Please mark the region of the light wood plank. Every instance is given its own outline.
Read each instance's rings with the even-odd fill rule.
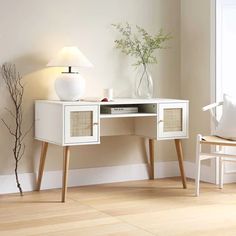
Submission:
[[[179,178],[170,178],[168,179],[160,179],[152,181],[146,180],[107,184],[95,186],[89,186],[77,188],[70,188],[70,197],[65,205],[59,202],[55,202],[55,198],[60,194],[61,189],[48,190],[40,192],[26,192],[23,198],[18,194],[4,195],[0,195],[0,236],[45,235],[49,236],[60,235],[76,236],[93,235],[138,235],[142,236],[159,235],[177,236],[188,235],[194,236],[205,235],[236,235],[235,219],[236,217],[236,207],[235,203],[236,195],[236,191],[235,184],[226,184],[223,190],[219,190],[215,185],[205,183],[201,183],[202,196],[198,198],[194,198],[194,182],[189,180],[189,188],[184,191],[179,186]]]

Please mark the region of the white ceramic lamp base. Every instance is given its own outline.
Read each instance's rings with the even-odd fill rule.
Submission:
[[[57,78],[55,82],[55,89],[57,94],[60,99],[60,100],[67,101],[75,101],[81,99],[85,92],[85,81],[83,77],[79,74],[71,73],[64,73],[57,77]]]

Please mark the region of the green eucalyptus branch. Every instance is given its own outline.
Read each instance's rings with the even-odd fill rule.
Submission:
[[[139,26],[136,25],[136,31],[134,34],[131,27],[129,23],[127,23],[123,26],[120,22],[119,24],[112,24],[113,27],[118,30],[122,37],[121,38],[114,41],[117,49],[120,49],[122,53],[136,58],[136,63],[133,65],[137,66],[140,65],[153,64],[157,63],[157,59],[154,53],[157,49],[164,49],[167,48],[163,46],[164,42],[169,40],[172,38],[170,34],[165,34],[162,29],[156,34],[154,36],[150,35],[147,31]]]

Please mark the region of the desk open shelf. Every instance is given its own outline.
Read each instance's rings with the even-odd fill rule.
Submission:
[[[154,113],[131,113],[129,114],[100,114],[100,118],[102,119],[115,118],[119,118],[134,117],[154,117],[158,115]]]
[[[123,118],[134,117],[132,118],[139,117],[156,117],[157,115],[157,104],[155,103],[129,103],[125,104],[121,102],[120,103],[116,102],[113,105],[112,103],[106,104],[107,103],[100,104],[100,117],[101,119],[112,118]],[[127,112],[123,111],[124,113],[117,114],[111,113],[111,114],[104,112],[104,108],[130,108],[128,107],[133,107],[137,108],[138,112],[132,113]]]

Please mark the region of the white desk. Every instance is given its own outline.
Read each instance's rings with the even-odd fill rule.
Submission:
[[[64,160],[63,159],[62,200],[64,203],[66,199],[70,146],[77,145],[91,145],[100,144],[100,136],[129,135],[134,135],[143,137],[149,139],[150,169],[150,179],[154,179],[154,140],[166,140],[173,139],[175,142],[183,186],[186,189],[186,181],[183,164],[183,155],[181,143],[181,139],[188,138],[188,123],[189,119],[188,110],[188,101],[184,100],[164,99],[116,99],[112,102],[75,102],[59,101],[39,100],[35,102],[35,139],[42,141],[42,145],[37,184],[37,190],[40,190],[41,183],[48,146],[48,143],[63,146]],[[103,108],[107,106],[117,107],[132,106],[138,107],[138,113],[128,114],[103,114]]]

